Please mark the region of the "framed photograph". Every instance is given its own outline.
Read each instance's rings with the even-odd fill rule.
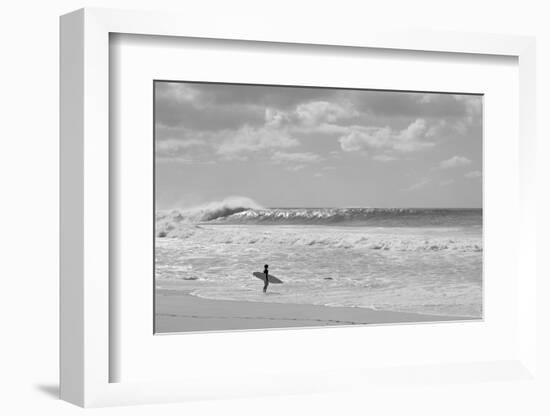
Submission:
[[[175,81],[154,80],[155,210],[155,333],[421,322],[482,319],[482,95]]]
[[[273,394],[329,391],[388,382],[410,383],[433,379],[434,367],[442,380],[522,380],[534,374],[536,304],[532,207],[534,90],[534,42],[531,38],[469,34],[384,33],[373,30],[362,34],[311,32],[305,37],[298,29],[243,24],[238,34],[230,24],[205,27],[189,17],[165,14],[86,9],[61,17],[61,397],[84,407]]]

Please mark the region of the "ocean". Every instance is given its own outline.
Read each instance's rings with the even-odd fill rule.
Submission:
[[[161,287],[169,280],[196,296],[210,299],[288,303],[370,308],[374,309],[457,317],[480,318],[482,314],[482,209],[355,208],[263,208],[253,204],[213,204],[197,209],[156,211],[155,263],[156,286]],[[268,264],[270,273],[283,280],[284,284],[270,285],[267,294],[262,293],[263,282],[252,276],[253,272],[262,271],[264,264]]]

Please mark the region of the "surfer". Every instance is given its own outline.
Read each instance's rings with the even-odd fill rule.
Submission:
[[[263,289],[263,292],[266,293],[268,286],[269,282],[268,277],[269,276],[268,269],[269,266],[266,263],[264,266],[265,281]]]
[[[273,275],[269,274],[268,269],[268,264],[264,265],[264,271],[262,272],[252,272],[253,276],[263,281],[264,283],[263,292],[266,293],[269,283],[280,284],[284,283],[280,279]]]

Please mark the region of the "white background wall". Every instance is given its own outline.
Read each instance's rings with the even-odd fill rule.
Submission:
[[[0,208],[0,306],[1,310],[0,373],[0,414],[74,414],[82,410],[56,399],[58,373],[58,16],[83,6],[143,9],[177,10],[195,14],[207,24],[209,13],[225,14],[229,20],[236,13],[251,15],[269,15],[284,26],[288,20],[303,22],[304,31],[310,22],[325,22],[327,31],[337,31],[342,25],[360,28],[373,23],[449,30],[536,35],[538,44],[538,101],[540,214],[539,223],[540,254],[546,254],[550,246],[543,237],[549,234],[550,189],[549,182],[550,131],[545,116],[550,114],[550,13],[546,10],[544,1],[469,0],[441,1],[420,0],[350,1],[319,1],[279,0],[270,2],[238,0],[225,1],[113,0],[109,1],[29,0],[3,1],[0,17],[0,121],[0,181],[2,189]],[[524,415],[550,414],[550,404],[546,400],[550,387],[539,383],[537,389],[527,382],[521,385],[502,383],[440,385],[388,390],[374,396],[365,391],[360,395],[343,393],[320,395],[190,403],[184,404],[95,410],[100,414],[185,414],[200,415],[237,414],[352,414],[397,415],[420,414],[471,415],[475,414]],[[541,348],[550,351],[550,332],[547,319],[540,332]],[[542,350],[540,368],[546,378],[550,373],[547,358]],[[548,262],[542,257],[539,265],[542,275],[550,277]],[[550,295],[549,284],[543,281],[538,291]],[[549,307],[540,303],[540,313],[550,316]]]

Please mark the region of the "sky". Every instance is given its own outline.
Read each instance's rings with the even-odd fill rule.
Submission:
[[[478,208],[482,207],[482,97],[477,95],[269,86],[155,81],[155,159],[156,203],[158,209],[186,208],[234,197],[247,197],[266,207],[423,207]]]

